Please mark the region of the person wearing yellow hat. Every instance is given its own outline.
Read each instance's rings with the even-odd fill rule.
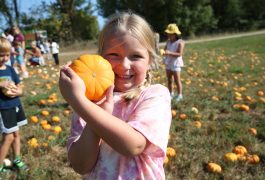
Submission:
[[[181,81],[180,76],[181,69],[184,65],[182,56],[183,54],[185,44],[184,40],[181,39],[181,33],[177,25],[175,24],[169,24],[165,30],[165,32],[167,35],[168,39],[165,46],[164,51],[165,60],[166,72],[168,83],[168,88],[171,94],[172,99],[175,99],[176,101],[180,101],[183,99],[182,90],[182,85]],[[174,79],[174,81],[177,87],[178,95],[174,96],[172,81],[172,76]]]

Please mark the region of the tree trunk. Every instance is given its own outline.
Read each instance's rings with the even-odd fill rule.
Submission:
[[[18,7],[17,0],[13,0],[14,7],[15,13],[15,18],[17,26],[21,25],[20,24],[20,14],[18,10]]]

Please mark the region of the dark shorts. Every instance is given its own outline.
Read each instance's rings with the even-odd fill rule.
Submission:
[[[20,126],[27,124],[27,120],[25,116],[24,110],[23,110],[22,106],[17,106],[19,107],[16,107],[8,109],[0,109],[0,132],[3,133],[12,133],[18,130]]]

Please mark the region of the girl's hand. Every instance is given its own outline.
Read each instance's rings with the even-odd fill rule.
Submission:
[[[114,106],[113,95],[114,85],[110,86],[107,90],[106,95],[104,99],[104,100],[98,102],[97,104],[106,111],[110,113],[111,114],[112,114]]]
[[[172,53],[168,50],[167,51],[166,49],[164,54],[166,55],[170,55]]]
[[[81,100],[84,98],[86,98],[85,94],[86,88],[84,83],[82,79],[69,67],[70,63],[67,64],[61,68],[60,73],[59,82],[59,86],[61,93],[64,98],[70,105],[78,99]]]

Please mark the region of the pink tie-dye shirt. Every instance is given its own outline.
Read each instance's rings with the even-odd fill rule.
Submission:
[[[165,175],[163,165],[163,160],[166,154],[166,151],[170,126],[172,117],[171,114],[171,98],[168,89],[164,86],[158,84],[152,85],[144,89],[141,93],[138,99],[134,99],[128,103],[123,101],[120,93],[114,93],[114,106],[113,115],[126,122],[135,129],[143,134],[148,141],[147,146],[143,152],[140,155],[132,157],[127,157],[122,155],[114,150],[106,143],[102,141],[97,162],[93,170],[88,174],[84,176],[85,179],[100,180],[104,179],[119,180],[119,179],[126,180],[144,179],[149,180],[153,179],[157,180],[161,180],[165,179]],[[68,140],[68,150],[72,143],[78,140],[86,123],[75,113],[72,120],[71,134]]]

